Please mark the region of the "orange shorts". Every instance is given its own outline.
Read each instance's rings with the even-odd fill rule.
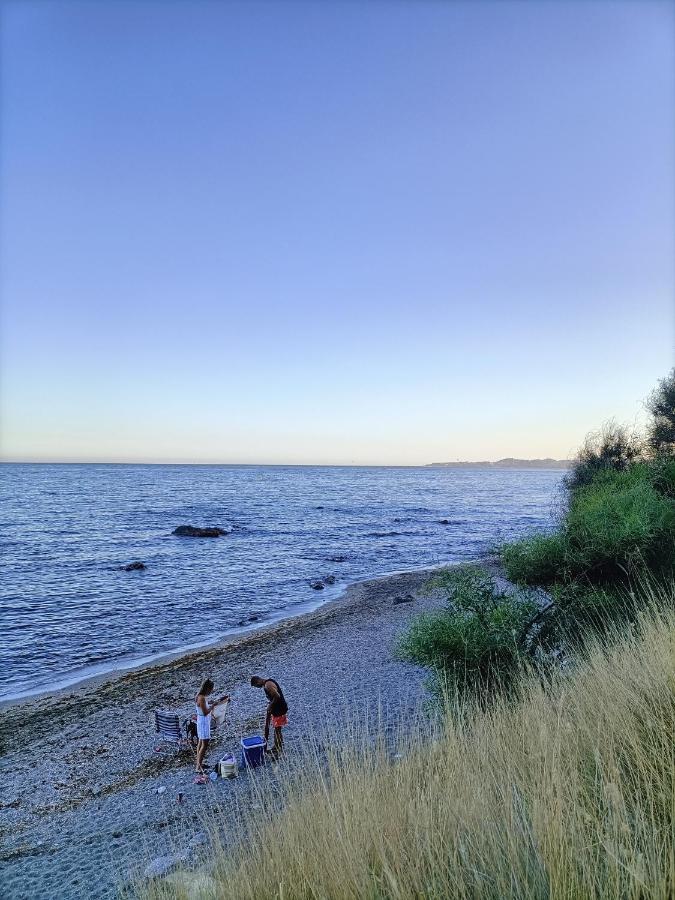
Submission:
[[[288,724],[288,719],[286,714],[278,716],[271,716],[271,724],[273,728],[279,728]]]

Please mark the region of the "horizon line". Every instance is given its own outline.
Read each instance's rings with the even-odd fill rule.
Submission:
[[[329,467],[342,468],[346,467],[357,468],[438,468],[481,464],[494,465],[505,460],[514,460],[520,462],[572,462],[570,458],[542,457],[502,457],[492,460],[460,460],[424,463],[341,463],[309,462],[305,463],[293,462],[232,462],[210,461],[160,460],[124,460],[72,459],[0,459],[0,464],[13,465],[146,465],[248,467]]]

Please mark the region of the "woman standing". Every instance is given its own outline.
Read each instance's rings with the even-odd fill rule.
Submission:
[[[197,735],[198,739],[196,765],[196,771],[200,776],[204,776],[203,763],[211,736],[211,715],[214,708],[220,703],[230,698],[226,695],[210,703],[206,699],[214,691],[214,683],[208,679],[203,682],[195,699],[197,718]]]

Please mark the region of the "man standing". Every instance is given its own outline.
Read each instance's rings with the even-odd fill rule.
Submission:
[[[265,741],[269,740],[270,723],[274,730],[274,741],[273,748],[270,752],[275,759],[281,755],[283,747],[283,741],[282,728],[288,724],[287,714],[288,710],[288,705],[284,697],[282,689],[276,680],[253,675],[251,679],[251,686],[263,689],[268,700],[264,733]]]

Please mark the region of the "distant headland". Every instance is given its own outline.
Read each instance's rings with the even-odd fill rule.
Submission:
[[[485,468],[526,469],[536,468],[537,469],[567,469],[572,465],[572,460],[558,460],[551,458],[533,459],[504,458],[496,461],[480,461],[474,462],[470,461],[436,462],[427,465],[431,467]]]

